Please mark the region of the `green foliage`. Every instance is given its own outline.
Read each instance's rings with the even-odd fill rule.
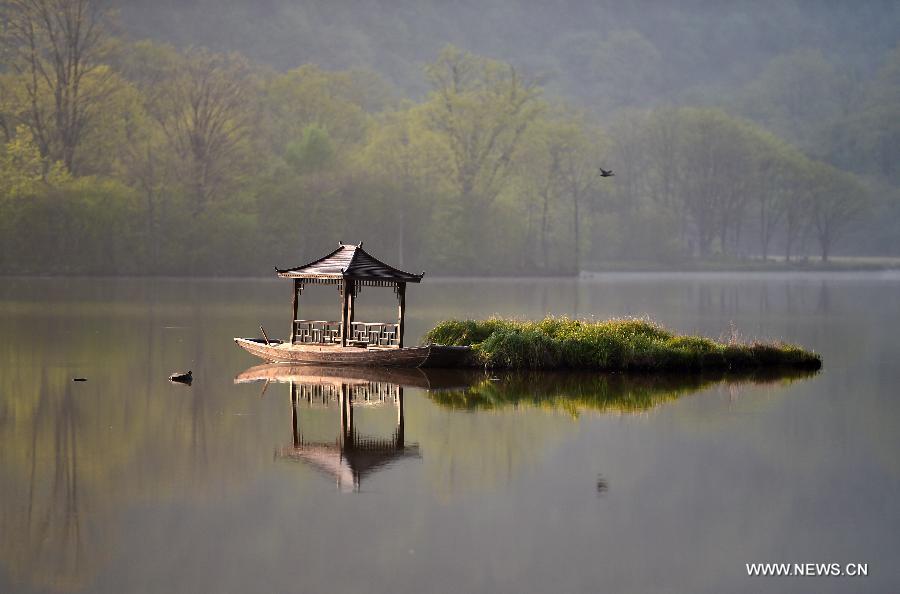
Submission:
[[[855,177],[807,156],[783,140],[748,121],[735,118],[718,109],[685,107],[656,110],[648,114],[623,113],[613,127],[613,158],[627,163],[622,172],[628,179],[614,186],[609,205],[619,225],[635,230],[619,240],[620,250],[614,257],[639,259],[641,254],[652,254],[651,259],[662,262],[680,254],[682,258],[736,257],[749,248],[767,259],[777,242],[788,260],[814,236],[825,259],[833,246],[868,209],[864,188]]]
[[[140,271],[135,269],[135,262],[141,262],[142,256],[127,240],[137,235],[139,207],[135,191],[118,181],[94,177],[81,177],[53,185],[45,185],[45,189],[24,200],[19,200],[4,206],[4,222],[12,227],[4,236],[4,266],[8,272],[27,273],[36,269],[45,274],[98,274],[105,273],[132,274]],[[16,237],[15,229],[28,229],[28,241],[9,241]]]
[[[429,130],[452,158],[444,166],[454,204],[443,211],[440,222],[441,244],[448,267],[453,266],[461,273],[480,259],[474,242],[468,240],[475,236],[487,241],[491,236],[487,225],[493,207],[502,191],[509,185],[513,171],[514,155],[522,145],[525,132],[545,110],[540,87],[509,64],[485,58],[448,46],[426,70],[432,91],[423,108]]]
[[[387,107],[391,104],[390,93],[383,81],[367,72],[333,72],[308,64],[284,73],[269,77],[265,84],[262,101],[265,112],[269,115],[264,126],[264,133],[273,143],[276,151],[281,151],[304,137],[310,127],[326,132],[335,151],[340,151],[363,141],[367,127],[367,111]]]
[[[47,159],[43,158],[30,130],[23,124],[16,128],[15,136],[0,148],[0,187],[5,191],[0,196],[0,200],[34,196],[42,191],[47,186],[54,186],[66,181],[69,177],[61,163],[49,163]]]
[[[678,336],[647,319],[618,319],[599,322],[549,317],[536,322],[492,318],[484,321],[454,320],[442,322],[426,334],[425,341],[430,343],[473,347],[479,363],[490,368],[541,369],[569,368],[614,371],[696,371],[706,369],[741,369],[777,366],[816,369],[822,364],[819,355],[789,344],[777,343],[723,343],[699,336]]]
[[[304,129],[302,139],[288,144],[286,151],[285,158],[298,172],[305,173],[321,170],[333,162],[335,155],[335,149],[327,130],[319,126],[312,124]]]
[[[525,60],[523,67],[447,45],[425,69],[418,100],[397,101],[393,86],[360,63],[341,71],[306,63],[278,73],[240,56],[150,42],[127,43],[112,36],[108,13],[94,12],[96,37],[62,49],[84,59],[76,90],[71,79],[29,77],[31,67],[48,71],[65,66],[50,62],[55,40],[40,32],[42,46],[33,50],[19,28],[2,39],[11,67],[0,74],[0,273],[46,272],[49,263],[59,263],[50,247],[58,236],[94,245],[100,227],[117,245],[128,245],[133,269],[149,274],[262,274],[274,261],[284,264],[319,254],[337,239],[363,239],[392,263],[433,274],[570,274],[593,266],[685,265],[690,258],[732,260],[783,253],[787,260],[818,252],[825,261],[852,242],[885,251],[898,243],[893,229],[900,218],[896,122],[900,94],[900,49],[885,54],[882,64],[862,74],[835,63],[827,51],[797,49],[760,63],[759,74],[732,97],[710,102],[721,107],[654,107],[651,99],[669,84],[663,41],[632,25],[606,31],[578,31],[553,40],[551,53],[578,67],[567,79],[536,77],[549,64]],[[86,251],[71,268],[53,264],[53,271],[102,273],[120,270],[105,252]],[[49,0],[18,4],[10,23],[18,28]],[[20,248],[48,229],[54,229],[49,243],[28,251]],[[97,201],[106,204],[95,225],[81,220]],[[578,88],[583,105],[551,97]],[[600,167],[616,171],[615,178],[600,178]],[[355,35],[345,43],[363,49]],[[739,29],[744,15],[726,25]]]

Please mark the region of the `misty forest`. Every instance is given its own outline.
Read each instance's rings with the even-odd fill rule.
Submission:
[[[900,252],[900,3],[885,1],[846,2],[770,1],[756,3],[658,2],[621,3],[554,0],[303,2],[288,0],[163,1],[9,0],[2,3],[0,89],[0,274],[259,275],[328,251],[338,240],[360,242],[405,269],[440,274],[563,274],[606,267],[679,266],[719,262],[791,261],[813,265],[847,256],[897,256]]]

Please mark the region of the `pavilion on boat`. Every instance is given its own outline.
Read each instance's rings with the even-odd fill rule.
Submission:
[[[420,283],[424,275],[405,272],[382,262],[364,250],[361,243],[355,245],[340,243],[338,249],[327,255],[308,264],[294,268],[275,269],[279,277],[293,280],[292,306],[293,310],[290,340],[290,345],[297,344],[355,346],[403,349],[406,283]],[[398,322],[359,322],[354,319],[354,305],[362,287],[392,287],[398,298]],[[336,285],[341,299],[341,316],[339,321],[298,319],[299,299],[306,285]]]

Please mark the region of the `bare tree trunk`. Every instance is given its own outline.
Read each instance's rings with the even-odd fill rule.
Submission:
[[[580,273],[580,230],[579,207],[580,198],[577,186],[573,188],[572,196],[573,198],[573,225],[574,247],[574,269],[576,273]]]
[[[398,265],[402,270],[404,266],[405,244],[404,246],[405,236],[405,206],[402,204],[398,206],[397,222],[396,225],[398,252]]]
[[[152,106],[152,112],[172,145],[182,164],[182,183],[193,194],[192,215],[198,216],[206,212],[213,198],[238,177],[240,168],[240,146],[250,135],[252,85],[249,79],[249,65],[239,57],[214,54],[204,50],[191,50],[170,81],[157,93]]]
[[[96,0],[8,0],[4,3],[6,32],[4,43],[11,50],[10,69],[19,75],[30,106],[26,122],[34,136],[43,156],[51,161],[62,161],[68,171],[75,173],[77,150],[85,133],[98,110],[98,106],[111,91],[111,74],[98,69],[108,51],[107,23],[111,17]],[[45,93],[53,97],[52,105],[45,107]]]
[[[828,261],[832,240],[832,232],[830,221],[826,218],[823,220],[817,220],[817,236],[821,249],[821,261],[824,262]]]

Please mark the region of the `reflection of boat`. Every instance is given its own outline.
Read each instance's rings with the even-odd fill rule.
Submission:
[[[478,370],[450,369],[415,369],[392,367],[357,367],[280,363],[270,363],[249,368],[235,377],[234,383],[244,383],[260,381],[303,384],[380,382],[384,382],[431,390],[439,389],[464,388],[484,379],[484,373]]]
[[[306,462],[314,468],[332,477],[341,491],[358,490],[363,477],[379,469],[404,458],[419,458],[419,445],[406,443],[404,433],[403,388],[395,384],[361,381],[352,383],[336,382],[290,384],[291,401],[292,437],[291,444],[276,451],[278,457]],[[309,402],[320,397],[324,403],[336,402],[340,410],[340,434],[334,442],[312,442],[304,439],[298,412],[298,402],[305,399]],[[377,405],[394,402],[397,409],[396,426],[390,439],[359,435],[354,425],[354,408],[364,404]],[[329,395],[329,388],[335,391]]]
[[[432,379],[439,380],[439,374],[430,378],[425,371],[414,369],[330,367],[308,365],[267,364],[251,368],[238,375],[234,381],[240,383],[260,381],[289,383],[291,410],[292,438],[290,444],[276,450],[277,458],[300,461],[333,478],[341,491],[357,490],[365,476],[402,459],[419,457],[419,445],[407,443],[405,438],[403,393],[404,385],[428,388]],[[337,407],[339,411],[339,433],[333,441],[310,440],[304,437],[303,424],[300,420],[300,408],[304,403],[310,408],[319,407]],[[354,422],[355,409],[391,405],[396,406],[396,424],[390,437],[379,437],[359,434]]]
[[[424,274],[412,274],[392,267],[378,260],[366,252],[360,245],[339,244],[338,249],[322,258],[303,266],[282,270],[276,268],[277,276],[293,280],[293,311],[290,337],[288,341],[270,340],[264,333],[264,338],[235,338],[235,343],[248,352],[267,361],[340,365],[418,367],[458,367],[465,364],[470,354],[470,348],[433,345],[404,347],[406,283],[419,283]],[[398,318],[396,322],[359,322],[354,320],[355,302],[363,287],[392,287],[398,298]],[[298,319],[298,300],[305,287],[318,285],[337,287],[341,300],[341,316],[339,321]]]

